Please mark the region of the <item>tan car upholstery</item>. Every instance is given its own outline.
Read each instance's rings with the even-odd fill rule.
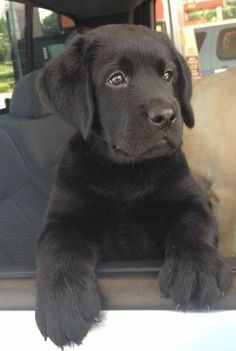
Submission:
[[[220,232],[220,236],[219,249],[224,256],[234,256],[236,253],[236,67],[229,69],[225,72],[205,77],[195,82],[194,85],[192,103],[195,114],[196,122],[195,127],[191,130],[184,129],[184,150],[195,178],[199,181],[201,187],[209,193],[214,212],[218,221]]]

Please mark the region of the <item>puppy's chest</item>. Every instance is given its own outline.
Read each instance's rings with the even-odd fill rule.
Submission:
[[[124,202],[108,202],[103,205],[104,210],[101,219],[101,251],[103,260],[122,260],[149,259],[162,258],[164,251],[164,246],[167,229],[167,213],[164,208],[163,208],[154,201],[148,201],[144,198],[142,199],[137,199],[126,203]]]

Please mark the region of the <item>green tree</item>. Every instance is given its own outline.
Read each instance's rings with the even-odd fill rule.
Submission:
[[[1,37],[7,37],[7,26],[6,19],[3,17],[1,17],[0,20],[0,31]]]
[[[228,6],[223,8],[223,18],[226,19],[236,18],[236,4],[233,6]]]
[[[0,17],[0,63],[2,63],[5,61],[8,49],[9,43],[8,45],[8,40],[7,25],[6,20],[4,17]]]
[[[209,22],[216,21],[216,10],[214,9],[211,9],[207,10],[202,10],[193,12],[188,14],[189,19],[194,20],[199,19],[203,20],[204,19],[208,21]]]
[[[43,25],[45,30],[47,31],[54,32],[58,32],[59,25],[58,20],[58,16],[55,12],[52,13],[43,19]]]

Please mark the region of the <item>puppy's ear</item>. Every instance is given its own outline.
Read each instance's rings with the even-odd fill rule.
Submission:
[[[40,97],[43,103],[48,107],[50,112],[57,113],[65,119],[74,124],[75,124],[80,131],[84,139],[88,139],[92,126],[94,110],[91,84],[89,74],[88,63],[86,59],[86,48],[88,44],[85,36],[78,35],[63,53],[55,59],[49,62],[42,70],[39,75],[37,84]]]
[[[176,63],[178,68],[178,80],[177,87],[179,100],[183,119],[186,125],[190,128],[194,127],[194,116],[192,108],[190,101],[192,93],[192,84],[191,73],[189,68],[184,58],[175,50],[176,59]]]

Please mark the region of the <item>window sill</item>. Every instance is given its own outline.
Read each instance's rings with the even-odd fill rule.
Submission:
[[[149,310],[171,310],[175,309],[175,305],[171,299],[162,298],[160,292],[158,277],[161,267],[162,262],[158,261],[149,261],[141,262],[120,262],[104,263],[98,267],[97,271],[99,288],[102,302],[102,308],[105,310]],[[35,303],[35,269],[28,267],[2,267],[0,271],[0,310],[30,310],[34,309]],[[229,310],[236,309],[236,259],[227,259],[232,266],[233,276],[233,283],[231,288],[225,296],[212,307],[213,310]]]

